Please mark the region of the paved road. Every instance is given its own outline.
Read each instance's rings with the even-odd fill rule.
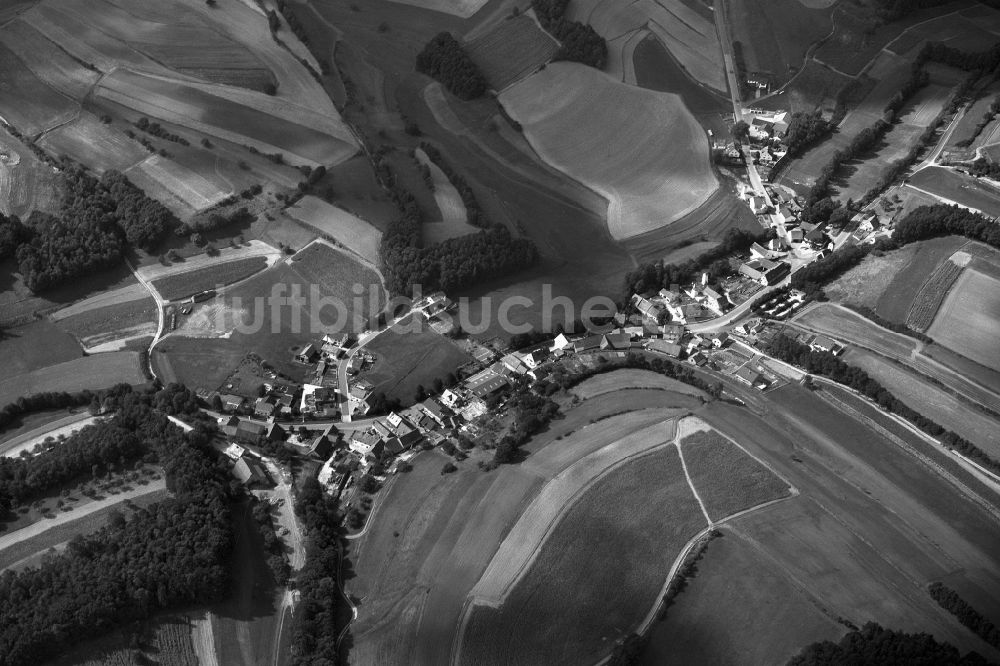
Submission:
[[[146,361],[149,369],[150,374],[154,379],[158,379],[152,359],[152,353],[155,346],[163,335],[165,324],[165,314],[164,310],[166,303],[157,290],[152,286],[151,282],[145,279],[139,272],[130,260],[126,258],[126,262],[129,268],[138,281],[143,285],[150,294],[156,303],[158,319],[156,333],[148,348]]]

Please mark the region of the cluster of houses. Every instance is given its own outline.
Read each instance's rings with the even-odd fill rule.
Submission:
[[[719,316],[732,308],[734,304],[730,300],[727,294],[708,284],[708,276],[705,272],[699,281],[685,286],[673,284],[650,297],[634,294],[631,300],[631,304],[642,318],[642,323],[660,325],[670,321],[682,325]]]
[[[783,142],[783,138],[789,124],[789,115],[787,111],[773,111],[754,110],[745,112],[744,119],[748,126],[748,136],[751,146],[749,158],[760,167],[771,168],[787,154],[787,148]]]
[[[764,186],[768,197],[749,192],[747,201],[751,210],[763,225],[773,228],[777,234],[777,240],[784,243],[784,250],[794,247],[822,252],[833,249],[833,242],[827,232],[825,223],[820,224],[809,222],[801,218],[802,206],[798,200],[781,189]]]

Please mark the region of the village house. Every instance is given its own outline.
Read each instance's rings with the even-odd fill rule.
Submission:
[[[684,336],[686,328],[681,324],[671,323],[662,326],[661,329],[662,339],[667,342],[672,343],[679,343]]]
[[[624,333],[613,333],[604,335],[601,340],[600,349],[613,351],[622,350],[626,350],[631,348],[631,336]]]
[[[531,369],[535,368],[544,361],[547,355],[543,349],[535,349],[521,354],[521,361],[527,368]]]
[[[725,331],[714,334],[712,337],[713,346],[717,349],[723,348],[728,344],[730,335]]]
[[[443,405],[450,409],[455,410],[463,401],[459,395],[450,389],[445,389],[439,397],[439,399]]]
[[[674,358],[680,358],[683,352],[683,348],[678,344],[664,340],[653,340],[648,343],[648,349],[662,353],[663,353]]]
[[[384,448],[384,437],[374,428],[370,428],[363,430],[354,432],[351,436],[348,445],[351,450],[364,456],[371,454],[376,456],[380,456]]]
[[[295,355],[295,360],[301,363],[310,364],[314,362],[319,354],[319,353],[314,345],[310,343],[307,345]]]
[[[704,304],[716,314],[721,315],[728,308],[730,304],[727,297],[719,293],[714,289],[710,287],[706,287],[702,293],[704,297]]]
[[[235,461],[242,457],[245,452],[245,448],[234,442],[230,443],[224,451],[224,454],[232,460]]]
[[[446,416],[443,406],[438,401],[433,398],[428,398],[428,399],[419,404],[420,409],[440,427],[444,427]]]
[[[254,486],[271,485],[271,480],[264,467],[257,461],[244,456],[235,461],[232,469],[232,473],[236,479],[246,486]]]
[[[254,406],[254,415],[259,418],[266,419],[270,419],[274,416],[276,409],[273,399],[268,396],[265,396],[257,399]]]
[[[841,345],[831,338],[822,335],[818,335],[809,344],[811,350],[815,352],[829,352],[835,355],[839,354],[843,349],[842,345]]]
[[[222,411],[229,413],[235,412],[242,408],[246,400],[241,396],[230,394],[221,394],[220,398],[222,405]]]
[[[790,265],[784,262],[765,259],[753,259],[741,265],[739,271],[743,275],[765,286],[779,282],[782,279],[790,272]]]
[[[554,339],[549,349],[550,352],[554,352],[558,350],[563,350],[572,346],[572,343],[564,333],[559,333]]]
[[[744,365],[744,366],[737,370],[734,376],[740,381],[752,387],[762,390],[768,387],[768,381],[759,373]]]

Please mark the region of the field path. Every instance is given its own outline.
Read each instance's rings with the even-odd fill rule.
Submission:
[[[43,533],[49,529],[65,523],[71,522],[105,508],[158,491],[166,489],[166,481],[163,477],[150,481],[147,485],[137,487],[132,490],[109,496],[104,499],[92,502],[80,508],[60,513],[53,518],[40,520],[30,525],[7,534],[0,535],[0,551],[20,542]]]
[[[164,300],[157,290],[152,286],[151,282],[143,277],[133,264],[131,260],[126,259],[126,263],[136,278],[149,293],[156,303],[157,309],[157,327],[156,332],[147,350],[146,357],[146,362],[150,376],[157,380],[155,364],[153,363],[152,356],[153,349],[162,337],[165,324],[165,308],[166,304]]]
[[[683,419],[679,425],[673,443],[673,445],[677,448],[679,457],[686,480],[695,498],[699,505],[708,525],[707,529],[711,529],[714,524],[700,495],[691,477],[683,455],[683,448],[680,441],[685,437],[698,431],[709,430],[708,426],[704,422],[691,419]]]

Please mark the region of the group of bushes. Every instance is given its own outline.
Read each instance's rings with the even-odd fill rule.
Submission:
[[[98,180],[79,169],[67,170],[64,176],[63,198],[57,215],[34,211],[25,224],[15,217],[7,218],[0,215],[0,259],[14,254],[26,284],[32,291],[39,292],[71,279],[110,267],[119,263],[128,244],[148,250],[154,249],[160,242],[167,230],[177,224],[177,219],[167,208],[134,185],[119,171],[108,171]]]
[[[788,666],[826,666],[834,664],[878,664],[882,666],[912,666],[916,664],[943,666],[986,666],[989,662],[973,651],[963,656],[954,646],[947,643],[940,643],[927,633],[912,634],[886,629],[875,623],[868,622],[858,630],[849,632],[837,643],[825,640],[809,645],[788,662]]]
[[[578,62],[602,70],[607,62],[607,43],[591,26],[566,19],[565,14],[570,0],[532,0],[531,4],[542,27],[560,42],[561,46],[554,59]]]
[[[451,92],[461,99],[470,100],[482,96],[488,88],[487,80],[479,68],[471,59],[457,40],[449,32],[441,32],[430,41],[416,57],[416,70],[439,81]]]
[[[800,155],[831,133],[833,129],[833,125],[824,119],[821,110],[817,109],[813,112],[796,112],[792,114],[784,139],[790,155],[794,157]]]
[[[929,586],[929,592],[931,596],[940,606],[954,615],[965,626],[991,646],[1000,649],[1000,630],[988,619],[959,596],[957,592],[939,582],[935,582]]]

